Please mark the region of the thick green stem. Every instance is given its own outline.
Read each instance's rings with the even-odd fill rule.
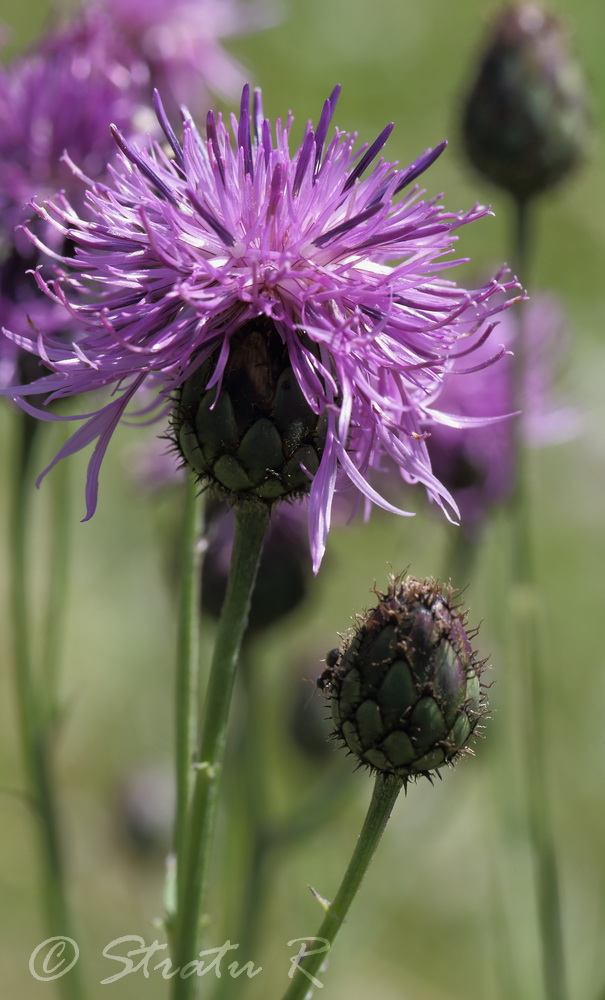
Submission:
[[[175,733],[176,809],[174,839],[174,853],[177,858],[183,858],[187,818],[194,778],[193,764],[197,743],[199,651],[199,630],[201,591],[202,533],[203,507],[196,481],[193,475],[189,473],[186,479],[180,555],[180,585],[176,664],[175,713]],[[181,898],[184,890],[181,879],[178,886],[176,901]],[[175,913],[168,913],[169,926]]]
[[[230,578],[219,624],[204,707],[204,719],[195,772],[195,780],[188,820],[183,855],[177,859],[178,883],[184,887],[178,902],[175,948],[175,960],[180,972],[172,981],[172,1000],[188,1000],[196,993],[195,976],[187,976],[186,966],[196,959],[200,944],[200,918],[206,906],[210,862],[217,816],[218,794],[226,737],[229,709],[234,679],[264,538],[269,520],[269,508],[264,505],[242,504],[235,509],[235,534]]]
[[[306,952],[304,941],[297,961],[292,963],[290,974],[292,981],[282,1000],[305,1000],[313,986],[322,986],[317,976],[354,899],[379,843],[403,783],[397,776],[378,774],[376,778],[371,801],[356,847],[337,894],[332,903],[327,904],[325,917],[315,937],[307,940],[311,946]]]
[[[532,846],[543,964],[544,993],[547,1000],[567,1000],[568,996],[559,882],[550,803],[548,793],[547,738],[544,715],[545,701],[542,680],[542,663],[535,562],[534,558],[529,475],[527,459],[520,433],[520,421],[517,419],[517,482],[512,504],[513,551],[514,555],[512,599],[513,633],[517,638],[517,662],[524,686],[526,752],[525,756],[528,818]],[[526,281],[529,256],[530,216],[528,202],[517,202],[516,207],[516,266],[521,281]],[[525,340],[531,333],[523,328],[523,311],[521,307],[520,328],[515,347],[515,383],[513,388],[515,407],[523,408],[523,388],[527,349]]]
[[[42,881],[42,898],[47,929],[52,936],[73,936],[70,915],[66,896],[64,862],[52,765],[54,758],[54,728],[56,709],[56,690],[49,688],[49,680],[42,671],[35,671],[31,646],[32,624],[32,607],[28,576],[28,528],[30,520],[29,498],[32,487],[31,462],[38,426],[26,414],[16,413],[16,423],[13,485],[11,509],[11,543],[10,552],[15,684],[23,756],[30,800],[34,809],[38,836]],[[79,1000],[83,993],[77,965],[57,981],[57,988],[64,1000]],[[56,665],[47,660],[45,665],[52,665],[50,681],[54,686]]]

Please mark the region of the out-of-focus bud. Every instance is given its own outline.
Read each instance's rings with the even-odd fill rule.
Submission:
[[[463,137],[469,159],[478,171],[520,201],[533,197],[561,181],[574,169],[582,158],[588,142],[589,120],[584,83],[580,69],[571,52],[566,31],[558,19],[535,3],[523,3],[506,7],[498,13],[492,25],[477,76],[466,99],[463,122]]]
[[[141,855],[153,855],[164,856],[170,845],[175,805],[175,794],[174,779],[170,769],[161,765],[152,765],[134,770],[126,775],[120,788],[117,803],[117,816],[120,834],[134,851]]]
[[[272,515],[262,554],[249,614],[248,629],[251,633],[267,628],[295,610],[305,598],[311,574],[311,566],[308,548],[305,505],[299,502],[282,504]],[[229,577],[234,533],[233,512],[222,506],[211,510],[208,520],[207,538],[208,544],[203,563],[202,586],[202,606],[205,611],[216,618],[220,615]]]
[[[412,577],[392,577],[386,594],[378,594],[379,604],[359,619],[353,635],[326,657],[326,667],[317,684],[330,698],[336,738],[342,741],[361,763],[380,773],[398,775],[404,782],[432,772],[470,752],[469,743],[487,709],[480,678],[485,661],[479,660],[470,643],[476,633],[466,631],[466,615],[454,601],[453,590],[429,579],[422,581]]]

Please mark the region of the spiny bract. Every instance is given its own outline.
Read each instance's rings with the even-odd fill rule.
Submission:
[[[326,659],[327,666],[318,683],[331,700],[334,734],[364,765],[386,774],[395,774],[405,781],[433,772],[471,750],[468,743],[488,709],[480,679],[486,661],[480,660],[470,644],[477,632],[466,630],[466,612],[455,602],[452,586],[443,587],[433,580],[399,576],[391,579],[387,593],[378,593],[379,604],[360,619],[354,633],[344,640],[340,650],[331,652]]]

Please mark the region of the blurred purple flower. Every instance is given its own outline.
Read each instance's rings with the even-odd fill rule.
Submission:
[[[222,41],[271,24],[275,18],[272,4],[237,0],[93,0],[93,9],[106,17],[120,41],[130,47],[130,62],[145,65],[152,86],[161,92],[166,106],[170,112],[184,104],[194,113],[208,111],[213,95],[228,100],[236,100],[245,82],[247,74],[237,61],[225,51]]]
[[[132,98],[134,79],[125,66],[110,59],[105,40],[93,20],[82,20],[44,36],[33,50],[0,68],[0,329],[6,327],[21,337],[56,336],[74,324],[71,317],[61,305],[41,297],[29,270],[39,264],[39,250],[18,227],[32,214],[28,204],[34,196],[42,200],[62,187],[76,208],[82,208],[86,185],[63,161],[65,152],[78,161],[85,175],[97,179],[106,173],[108,162],[116,153],[109,127],[115,121],[124,132],[131,134],[139,104]],[[17,344],[0,335],[0,386],[14,382],[20,355]],[[64,234],[38,220],[35,226],[36,234],[56,252],[67,253]]]
[[[521,421],[521,435],[526,445],[537,446],[556,443],[570,438],[577,432],[578,417],[574,409],[561,405],[556,393],[557,376],[562,364],[566,343],[562,310],[553,298],[543,295],[529,301],[520,309],[502,314],[492,335],[493,344],[479,347],[474,356],[476,361],[489,356],[498,342],[508,350],[513,348],[518,334],[523,337],[525,361],[519,416],[475,429],[433,426],[427,444],[434,473],[452,494],[460,509],[462,530],[470,540],[475,539],[491,509],[508,501],[515,487],[517,469],[515,455],[515,421]],[[454,363],[453,372],[446,376],[439,404],[449,412],[479,418],[514,412],[515,408],[512,383],[515,361],[510,352],[498,363],[461,377],[454,372],[464,366],[464,359]]]
[[[0,218],[3,230],[1,244],[12,243],[14,227],[23,222],[23,210],[32,197],[43,198],[63,187],[74,204],[80,206],[85,190],[81,180],[65,163],[64,152],[77,162],[82,173],[94,179],[102,177],[116,149],[108,130],[112,121],[125,133],[132,134],[134,117],[142,104],[136,93],[136,80],[125,65],[108,51],[108,41],[99,24],[92,17],[77,21],[43,37],[34,49],[0,69]],[[19,251],[31,256],[34,251],[28,240],[20,238]],[[52,227],[44,237],[48,240],[61,235]]]
[[[96,441],[87,479],[87,519],[95,512],[101,458],[126,408],[143,386],[156,393],[143,411],[147,420],[167,416],[176,390],[219,349],[220,356],[209,384],[219,392],[233,336],[255,317],[266,316],[287,348],[290,362],[310,409],[327,417],[326,443],[310,494],[309,531],[316,570],[324,552],[334,491],[351,485],[369,501],[401,514],[370,485],[370,474],[388,455],[408,482],[421,482],[433,499],[456,510],[452,498],[432,472],[425,441],[427,424],[450,419],[434,408],[451,355],[466,354],[469,327],[476,328],[480,345],[490,330],[485,321],[508,305],[501,292],[518,286],[497,276],[479,290],[467,290],[438,275],[461,261],[450,259],[458,228],[487,214],[480,205],[465,213],[448,212],[435,199],[423,201],[416,185],[400,200],[395,199],[439,156],[445,144],[428,151],[404,171],[377,157],[393,128],[389,124],[372,144],[355,149],[355,137],[338,131],[327,137],[339,89],[325,102],[317,129],[308,123],[300,147],[292,156],[288,147],[291,119],[276,122],[274,138],[256,92],[251,116],[246,86],[239,119],[231,117],[231,135],[221,117],[209,112],[205,140],[186,113],[182,146],[168,123],[158,98],[156,105],[172,154],[155,143],[137,151],[114,129],[121,154],[107,184],[91,184],[83,217],[64,195],[34,206],[40,218],[74,248],[70,255],[55,253],[30,229],[30,239],[55,259],[54,277],[38,271],[37,282],[50,299],[67,307],[81,326],[77,344],[68,347],[51,336],[11,335],[19,345],[42,356],[52,373],[33,386],[14,386],[10,392],[24,408],[47,420],[55,418],[28,405],[25,396],[45,391],[52,400],[106,387],[113,388],[111,401],[91,414],[48,466]]]

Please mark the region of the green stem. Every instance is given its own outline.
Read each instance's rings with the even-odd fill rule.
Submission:
[[[234,940],[238,945],[238,961],[245,962],[254,956],[261,923],[260,915],[265,903],[269,887],[269,872],[267,866],[270,851],[267,833],[269,826],[267,803],[266,771],[262,748],[263,733],[265,722],[263,710],[261,665],[252,656],[249,644],[244,641],[240,659],[240,675],[245,695],[245,717],[236,762],[238,782],[236,789],[239,807],[243,808],[245,837],[246,862]],[[213,995],[214,1000],[229,1000],[237,987],[238,980],[231,976],[222,976]]]
[[[252,826],[246,875],[242,898],[239,929],[234,939],[238,944],[238,962],[256,959],[257,940],[262,926],[263,910],[271,890],[271,884],[276,868],[276,856],[299,843],[329,821],[341,807],[352,791],[351,774],[334,765],[316,782],[291,812],[279,820],[271,820],[268,815],[263,778],[265,769],[258,753],[259,735],[262,719],[258,698],[254,693],[248,701],[249,729],[259,728],[255,737],[250,730],[244,746],[243,777],[244,793],[247,827]],[[230,1000],[239,982],[230,976],[222,976],[212,1000]],[[248,678],[252,686],[256,685],[258,673]]]
[[[350,774],[344,774],[340,767],[332,767],[301,801],[294,810],[273,827],[266,831],[267,850],[282,850],[295,845],[312,834],[336,814],[351,793],[352,787],[349,781]]]
[[[43,656],[43,671],[48,699],[48,709],[51,723],[58,719],[60,713],[59,694],[59,678],[62,642],[64,637],[71,548],[70,543],[70,488],[69,463],[61,462],[51,477],[52,481],[49,485],[52,492],[52,525],[49,556],[50,578],[46,598],[45,642]]]
[[[354,852],[334,901],[326,906],[326,914],[316,936],[309,940],[312,946],[306,954],[302,949],[298,960],[292,964],[290,972],[291,984],[283,996],[283,1000],[305,1000],[312,987],[322,985],[316,978],[355,897],[381,838],[403,783],[399,778],[393,775],[378,774],[375,781],[371,802]]]
[[[47,928],[51,935],[73,937],[65,886],[65,870],[52,765],[54,748],[54,708],[56,704],[56,692],[49,692],[45,675],[34,670],[30,639],[32,634],[31,599],[28,584],[28,529],[30,518],[31,466],[38,425],[27,415],[19,412],[15,416],[16,423],[13,486],[11,508],[11,541],[10,552],[15,684],[22,751],[30,797],[35,813],[42,873],[42,898]],[[57,980],[57,988],[64,1000],[79,1000],[83,993],[77,965],[66,975]]]
[[[264,538],[269,520],[269,508],[264,505],[241,504],[235,508],[235,534],[230,578],[218,628],[204,708],[204,718],[196,768],[194,788],[188,819],[183,855],[177,859],[178,881],[184,888],[178,906],[175,949],[176,964],[182,972],[172,980],[172,1000],[189,1000],[194,994],[196,976],[186,977],[185,965],[196,959],[200,943],[200,917],[206,905],[210,862],[217,816],[218,792],[225,745],[229,710],[234,679]]]
[[[194,772],[192,768],[197,742],[199,641],[199,623],[200,619],[203,507],[195,477],[189,473],[186,478],[180,556],[180,586],[176,662],[175,715],[175,734],[176,808],[174,838],[174,853],[177,858],[183,857],[187,817],[193,785]],[[178,885],[176,905],[184,892],[182,878]],[[175,917],[173,912],[168,914],[169,925]]]
[[[526,752],[525,758],[528,819],[533,853],[535,882],[542,953],[544,993],[548,1000],[565,1000],[568,996],[558,869],[549,797],[547,792],[548,774],[547,736],[544,715],[545,699],[542,680],[542,651],[539,632],[537,582],[533,545],[530,488],[527,459],[520,433],[520,422],[517,418],[517,483],[512,505],[513,557],[513,625],[517,640],[519,670],[524,686]],[[516,266],[522,281],[526,281],[529,255],[530,217],[528,202],[517,202],[516,207]],[[523,328],[523,313],[521,309],[520,330],[515,347],[514,398],[515,408],[522,408],[524,376],[527,352],[525,339],[528,334]]]

